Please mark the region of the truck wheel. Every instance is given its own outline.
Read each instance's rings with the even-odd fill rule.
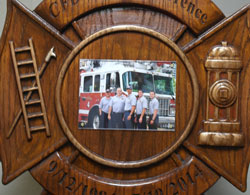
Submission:
[[[90,128],[97,129],[100,127],[100,119],[99,114],[97,109],[94,109],[90,114],[89,118],[89,122],[88,123]]]

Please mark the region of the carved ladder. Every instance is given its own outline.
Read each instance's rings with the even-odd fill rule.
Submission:
[[[14,44],[11,40],[10,45],[11,53],[14,66],[17,84],[20,98],[21,102],[25,125],[28,139],[31,139],[31,132],[38,131],[42,131],[40,130],[46,131],[46,135],[50,137],[50,132],[48,122],[44,101],[40,82],[39,73],[37,67],[36,59],[32,40],[30,37],[29,42],[29,46],[18,48],[14,48]],[[31,59],[17,61],[17,54],[26,54],[31,54]],[[28,108],[35,105],[40,108],[40,112],[28,112]],[[31,120],[38,119],[38,118],[42,120],[42,124],[36,125],[31,125]],[[27,85],[22,87],[22,82],[29,79],[32,79],[32,84]],[[32,93],[37,91],[38,97],[37,99],[31,99]],[[20,73],[20,67],[25,68],[26,73]],[[31,73],[27,73],[28,70],[32,69],[34,71]]]

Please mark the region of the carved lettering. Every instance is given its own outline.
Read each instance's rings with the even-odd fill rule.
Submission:
[[[163,190],[159,188],[155,190],[155,195],[163,195]]]
[[[194,4],[191,2],[190,1],[187,11],[189,12],[187,13],[193,14],[193,13],[195,9],[195,4]]]
[[[201,17],[201,21],[203,25],[204,24],[207,22],[207,14],[203,14]]]
[[[185,5],[186,3],[187,5],[187,0],[181,0],[181,6],[182,8],[186,8]]]
[[[76,183],[76,178],[74,177],[69,177],[67,172],[62,168],[61,169],[57,169],[58,167],[58,163],[55,161],[51,161],[49,164],[49,166],[48,173],[53,175],[51,176],[54,177],[58,177],[57,183],[61,185],[63,184],[63,183],[66,179],[67,178],[69,182],[65,187],[69,192],[73,191],[73,187]]]
[[[73,195],[74,194],[80,190],[82,186],[82,193],[80,194],[85,195],[87,195],[87,192],[88,186],[83,184],[84,183],[80,183],[80,185],[78,185],[78,187],[73,191]]]
[[[83,183],[80,183],[73,192],[73,194],[74,194],[79,191],[79,190],[83,185]],[[84,187],[83,188],[84,190]]]
[[[202,24],[205,24],[207,21],[207,14],[203,14],[202,16],[203,11],[201,9],[197,8],[195,4],[191,2],[188,3],[188,0],[179,0],[181,8],[186,10],[189,14],[193,15],[194,13],[195,18],[199,19]],[[176,0],[172,1],[176,4],[178,4],[178,0]],[[189,4],[188,5],[188,6],[185,5]],[[171,1],[173,0],[168,0]]]
[[[98,195],[98,190],[97,192],[96,188],[92,188],[90,191],[90,195]]]
[[[187,172],[187,174],[188,180],[192,183],[190,184],[194,184],[195,183],[191,176],[189,172]]]
[[[72,5],[76,5],[79,1],[80,0],[71,0],[72,4]]]
[[[60,15],[61,14],[61,10],[62,12],[66,10],[71,7],[69,6],[74,6],[78,4],[79,2],[79,0],[58,0],[56,1],[51,3],[49,7],[50,11],[50,14],[54,17],[56,17]]]
[[[51,161],[48,165],[47,173],[48,173],[53,177],[54,177],[58,184],[62,186],[71,193],[74,194],[89,195],[115,195],[115,193],[109,193],[109,194],[105,191],[101,190],[99,190],[95,187],[92,187],[78,181],[78,177],[73,176],[69,174],[68,169],[64,168],[60,168],[63,166],[59,166],[57,161]],[[178,177],[174,177],[164,186],[167,188],[158,188],[154,189],[151,191],[147,191],[140,193],[134,193],[131,195],[179,195],[188,192],[188,187],[191,183],[191,185],[195,185],[197,182],[198,177],[202,177],[203,173],[201,169],[194,163],[188,170],[186,173],[184,173]]]
[[[68,5],[67,0],[60,0],[61,4],[61,5],[64,11],[66,9]]]
[[[51,161],[49,165],[49,168],[48,173],[54,172],[57,167],[57,162],[55,161]]]
[[[68,173],[63,170],[65,169],[60,169],[58,172],[53,175],[54,176],[58,176],[60,179],[58,181],[59,184],[62,184],[64,180]]]
[[[180,188],[182,191],[186,191],[187,189],[187,182],[183,179],[185,178],[179,177],[181,178],[178,178],[177,182],[180,187]]]
[[[200,9],[197,9],[195,13],[195,17],[198,18],[202,17],[201,16],[202,12]]]
[[[203,24],[205,24],[207,21],[207,14],[205,13],[193,3],[188,1],[189,0],[179,0],[181,1],[175,0],[168,0],[175,4],[179,4],[181,8],[185,10],[188,13],[192,15],[194,15],[195,18],[199,19],[199,21]],[[77,6],[79,2],[79,0],[59,0],[52,2],[49,7],[50,13],[53,17],[57,17],[65,11],[70,10],[74,7],[72,6]]]
[[[160,188],[156,188],[158,189],[152,191],[146,192],[143,193],[143,195],[166,195],[162,192],[164,191]],[[134,193],[131,195],[142,195],[140,193]]]
[[[169,184],[167,184],[167,194],[174,195],[178,195],[188,191],[188,185],[191,184],[193,185],[197,183],[196,182],[197,178],[202,176],[203,174],[201,170],[198,166],[194,164],[194,169],[192,173],[191,174],[189,170],[186,174],[185,177],[182,176],[176,179],[176,181],[173,181]],[[193,174],[193,178],[192,176]]]
[[[60,13],[58,6],[58,3],[56,2],[52,2],[50,5],[49,10],[50,8],[50,13],[53,17],[57,17]]]
[[[83,188],[82,193],[82,195],[86,195],[87,193],[88,186],[86,184]]]
[[[168,193],[172,195],[178,195],[179,193],[177,187],[178,186],[174,183],[170,183],[169,186],[168,190],[169,188],[170,190]]]
[[[76,179],[74,177],[70,177],[69,180],[69,185],[65,187],[70,191],[74,190],[72,188],[76,183]]]
[[[195,178],[196,178],[203,175],[202,170],[195,164],[194,163],[195,172],[194,176],[195,174]]]

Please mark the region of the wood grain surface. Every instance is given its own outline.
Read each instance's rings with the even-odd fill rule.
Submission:
[[[8,4],[7,20],[0,44],[0,123],[1,127],[0,136],[0,155],[4,170],[3,183],[8,183],[28,169],[33,176],[45,189],[44,194],[143,195],[184,194],[202,194],[222,176],[242,191],[246,190],[246,175],[250,159],[249,148],[249,103],[250,75],[249,70],[250,32],[250,7],[247,6],[226,20],[220,10],[210,1],[139,1],[135,0],[83,1],[74,0],[56,1],[45,0],[32,12],[15,0],[10,0]],[[138,131],[78,129],[79,89],[79,59],[99,59],[177,61],[176,108],[175,131]],[[42,112],[46,112],[50,132],[39,131],[27,133],[27,122],[23,113],[26,107],[24,97],[20,96],[21,87],[20,78],[31,76],[28,68],[24,67],[25,74],[17,72],[16,66],[20,61],[23,66],[29,57],[27,53],[20,55],[15,63],[15,48],[26,49],[32,39],[34,53],[31,55],[36,61],[37,67],[36,80],[40,81],[39,92],[29,96],[37,98],[42,93],[44,105]],[[239,53],[238,59],[242,67],[234,74],[232,69],[225,66],[221,68],[221,77],[211,75],[205,64],[213,47],[221,47],[221,42],[225,42]],[[235,96],[224,108],[218,98],[213,101],[213,93],[208,93],[213,84],[220,90],[221,84],[231,83]],[[220,125],[214,125],[210,113],[215,113],[219,106],[222,111],[218,113]],[[221,142],[210,135],[209,131],[223,135]],[[46,60],[52,49],[56,57]],[[229,110],[235,120],[224,120],[229,114]],[[226,97],[223,87],[221,94],[222,100]],[[229,63],[224,55],[221,63]],[[33,101],[31,111],[36,111],[37,107],[33,106]],[[40,122],[35,119],[32,124],[36,125]],[[237,144],[231,142],[237,136]],[[199,142],[200,134],[205,141]],[[32,81],[26,83],[36,86]]]

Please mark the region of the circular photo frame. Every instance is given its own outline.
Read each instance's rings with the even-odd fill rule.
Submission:
[[[198,113],[199,101],[199,90],[197,78],[196,74],[191,64],[186,56],[180,48],[172,41],[167,37],[153,30],[147,28],[131,25],[121,25],[108,28],[95,33],[84,40],[77,46],[73,50],[67,58],[64,63],[60,71],[56,87],[56,94],[55,98],[56,106],[56,110],[58,117],[59,121],[64,132],[72,144],[80,151],[85,155],[91,159],[101,164],[117,168],[137,168],[146,166],[157,162],[167,157],[179,147],[188,136],[193,126]],[[101,37],[118,32],[135,32],[145,34],[155,38],[161,41],[175,52],[184,64],[190,76],[193,92],[193,102],[192,111],[188,122],[180,137],[172,145],[161,152],[153,156],[141,160],[131,161],[119,161],[106,158],[95,153],[90,150],[79,143],[72,133],[65,120],[63,115],[63,111],[61,103],[61,95],[62,85],[67,71],[70,65],[79,52],[83,49],[89,44],[93,41]]]

